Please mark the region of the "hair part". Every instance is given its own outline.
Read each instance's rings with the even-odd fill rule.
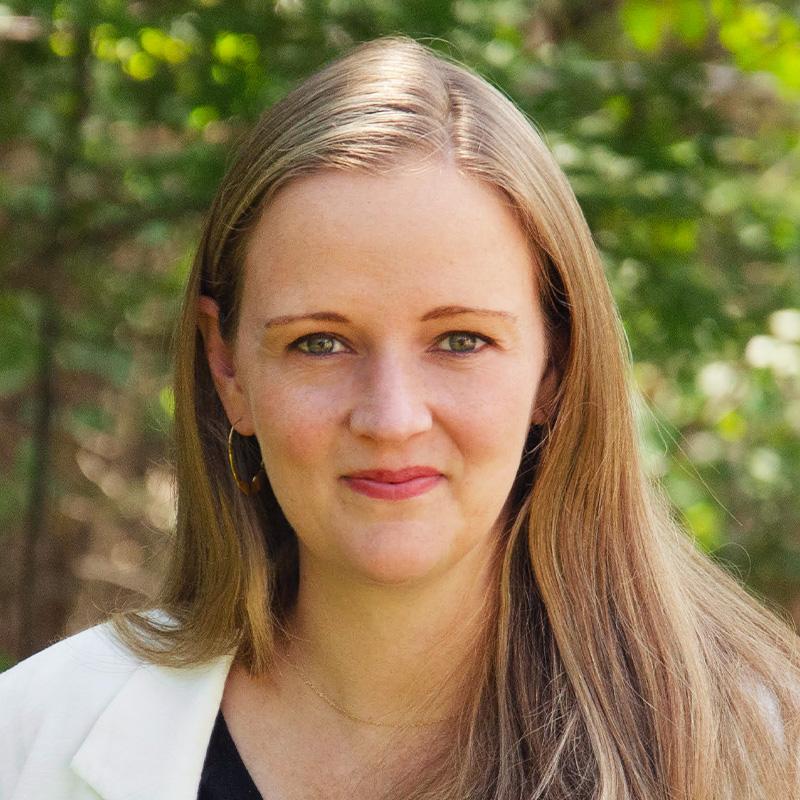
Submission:
[[[276,636],[297,595],[298,543],[268,484],[255,498],[241,495],[227,467],[228,420],[214,388],[197,325],[199,295],[211,295],[220,305],[223,336],[232,342],[236,335],[249,234],[278,191],[297,177],[329,169],[385,174],[443,157],[499,193],[514,211],[535,256],[539,297],[560,382],[547,425],[532,429],[512,492],[509,522],[498,545],[496,594],[487,600],[493,611],[468,677],[468,701],[455,729],[426,766],[397,783],[391,798],[487,798],[731,800],[796,796],[798,639],[790,628],[698,549],[674,519],[665,493],[649,481],[642,467],[629,348],[593,239],[570,185],[531,122],[504,94],[468,68],[402,35],[362,43],[303,82],[260,118],[216,193],[187,285],[175,338],[175,454],[178,494],[177,526],[162,590],[152,603],[175,622],[161,625],[144,609],[113,616],[116,632],[133,650],[152,662],[174,666],[199,663],[232,650],[254,675],[271,669]],[[242,474],[255,473],[260,457],[254,436],[239,452]]]

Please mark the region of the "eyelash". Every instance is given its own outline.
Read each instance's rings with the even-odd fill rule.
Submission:
[[[460,330],[456,330],[445,333],[436,340],[438,341],[445,340],[452,336],[463,335],[479,340],[486,344],[471,351],[459,351],[445,350],[439,351],[446,354],[461,357],[475,355],[490,346],[495,344],[496,341],[490,337],[478,334],[472,331]],[[291,351],[295,351],[307,356],[315,358],[323,358],[341,354],[339,353],[324,353],[318,354],[306,352],[300,348],[300,344],[316,338],[322,338],[333,339],[341,342],[338,336],[329,333],[319,332],[306,335],[296,340],[289,345],[287,349]]]

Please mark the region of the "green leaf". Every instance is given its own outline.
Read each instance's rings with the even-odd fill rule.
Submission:
[[[670,20],[670,10],[666,4],[645,0],[624,0],[619,11],[624,31],[628,37],[640,50],[650,53],[656,51],[660,46],[669,28]]]

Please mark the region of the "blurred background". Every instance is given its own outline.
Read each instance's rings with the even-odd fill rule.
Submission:
[[[356,42],[389,33],[407,33],[473,67],[512,98],[533,119],[572,183],[601,251],[633,352],[648,470],[667,490],[689,535],[777,610],[800,621],[800,4],[743,0],[452,0],[318,0],[44,1],[0,3],[0,669],[56,639],[100,620],[108,610],[154,591],[175,518],[168,440],[173,407],[169,348],[180,296],[205,211],[240,137],[264,110],[315,69]]]

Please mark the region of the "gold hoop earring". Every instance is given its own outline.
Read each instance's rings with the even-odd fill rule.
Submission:
[[[234,428],[232,425],[228,437],[228,456],[230,468],[234,479],[241,492],[247,496],[250,496],[259,492],[262,486],[262,482],[261,477],[264,472],[263,457],[260,463],[260,467],[257,473],[248,481],[241,479],[238,474],[236,469],[234,460],[232,439],[233,439]]]

